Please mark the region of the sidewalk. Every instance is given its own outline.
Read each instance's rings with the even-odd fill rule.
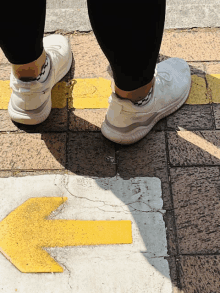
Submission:
[[[119,176],[125,180],[138,177],[155,177],[161,180],[164,215],[166,230],[169,269],[174,293],[204,293],[219,292],[220,256],[220,223],[219,216],[220,208],[219,199],[220,177],[219,169],[220,163],[220,29],[188,29],[184,30],[165,30],[158,62],[174,56],[185,59],[190,65],[193,83],[191,93],[185,105],[175,113],[160,121],[146,137],[136,144],[128,146],[117,145],[104,138],[99,130],[106,112],[108,98],[111,93],[111,69],[92,32],[87,34],[66,34],[71,43],[74,60],[71,70],[53,89],[53,107],[50,117],[39,126],[26,126],[13,123],[7,114],[7,104],[10,97],[9,87],[10,65],[0,50],[0,178],[19,177],[52,174],[65,174],[104,178]]]

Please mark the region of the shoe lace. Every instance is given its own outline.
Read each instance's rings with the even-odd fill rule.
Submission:
[[[155,112],[155,107],[157,100],[156,102],[156,98],[154,95],[156,80],[160,86],[160,89],[163,93],[165,85],[172,80],[172,76],[167,72],[163,71],[158,72],[156,68],[155,69],[155,75],[154,73],[155,80],[153,86],[153,90],[151,94],[151,98],[152,97],[154,96],[154,103],[151,111],[148,112],[148,114],[151,114]],[[157,112],[160,112],[164,110],[162,108],[161,110],[157,110]],[[160,74],[165,74],[165,76],[164,76]]]

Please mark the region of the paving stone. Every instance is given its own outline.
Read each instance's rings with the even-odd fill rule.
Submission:
[[[0,131],[17,131],[18,129],[14,123],[12,121],[9,116],[8,111],[9,110],[0,110]]]
[[[154,131],[162,131],[166,130],[167,126],[167,122],[166,118],[164,118],[159,121],[157,123],[152,129],[151,131],[153,132]]]
[[[206,82],[205,78],[197,76],[198,75],[192,75],[191,80],[192,80],[190,92],[185,104],[200,104],[198,105],[208,104],[212,103],[212,97],[207,89]]]
[[[206,77],[208,88],[209,95],[211,96],[211,99],[213,103],[220,103],[220,92],[219,94],[220,88],[220,74],[207,74]]]
[[[219,236],[220,230],[220,221],[219,217],[220,209],[219,193],[220,189],[220,176],[218,167],[190,167],[186,168],[171,168],[171,180],[174,209],[179,249],[180,254],[209,254],[220,253],[220,240]]]
[[[207,63],[203,62],[188,62],[189,68],[190,66],[191,75],[196,75],[200,77],[204,78],[206,73],[205,68],[206,68],[205,65]]]
[[[182,131],[172,132],[168,133],[168,142],[170,159],[170,163],[174,166],[180,166],[205,165],[220,165],[220,149],[219,151],[220,143],[220,131],[205,131]]]
[[[213,29],[214,30],[206,31],[197,30],[191,31],[181,31],[169,32],[168,30],[164,31],[163,38],[160,51],[161,54],[166,56],[173,57],[181,58],[188,61],[207,61],[220,60],[220,31]]]
[[[107,113],[107,109],[74,109],[70,109],[69,124],[69,129],[72,131],[100,131],[102,123],[105,119],[106,113]],[[164,118],[157,123],[152,130],[159,131],[161,131],[165,130],[166,126],[166,119]]]
[[[111,70],[107,59],[100,47],[94,34],[94,33],[86,35],[72,35],[70,38],[70,43],[74,58],[75,66],[71,68],[72,77],[77,78],[89,78],[100,77],[112,80],[110,73]]]
[[[220,62],[204,62],[205,70],[206,74],[220,74]]]
[[[216,129],[220,129],[220,104],[213,104],[213,108],[214,112],[215,123]]]
[[[163,197],[164,205],[164,209],[171,209],[172,207],[167,170],[166,148],[165,143],[165,136],[164,132],[159,132],[151,131],[147,136],[140,141],[132,145],[124,146],[118,146],[117,157],[118,167],[117,171],[121,177],[127,179],[138,176],[142,176],[157,177],[161,179],[162,185]]]
[[[176,255],[177,253],[176,247],[177,243],[175,227],[175,219],[173,211],[167,211],[164,216],[165,226],[166,224],[167,241],[168,255]]]
[[[84,110],[78,109],[70,109],[69,124],[69,129],[73,131],[100,131],[102,122],[104,121],[107,110],[108,109],[82,109]]]
[[[14,133],[15,134],[9,133],[11,134],[0,134],[0,138],[2,142],[0,146],[0,168],[3,170],[14,170],[18,169],[23,170],[52,169],[64,169],[65,165],[66,137],[66,133],[50,134],[52,133],[38,134]]]
[[[212,255],[210,256],[202,255],[200,256],[181,256],[180,268],[181,276],[182,292],[187,293],[198,293],[202,292],[207,293],[215,293],[220,292],[220,284],[219,280],[220,270],[220,255]]]
[[[11,69],[11,65],[5,64],[1,64],[0,67],[0,80],[10,80]]]
[[[57,174],[62,175],[67,174],[66,170],[43,170],[39,171],[15,171],[11,173],[13,173],[13,177],[20,177],[33,176],[46,175]]]
[[[211,105],[187,105],[185,104],[178,110],[174,113],[167,117],[167,128],[170,130],[179,130],[179,126],[187,130],[205,129],[213,129],[214,125],[214,120],[212,116],[212,112]]]
[[[9,171],[0,171],[0,178],[7,178],[13,176],[13,173]]]
[[[175,257],[171,256],[172,257],[168,256],[170,257],[166,257],[164,258],[168,261],[170,270],[170,276],[173,287],[173,291],[174,291],[173,293],[175,293],[175,291],[175,289],[177,293],[178,291],[177,292],[178,288],[178,279],[177,274],[176,261]]]
[[[68,120],[68,115],[67,108],[62,109],[58,109],[54,108],[55,109],[52,109],[50,114],[48,118],[42,123],[37,125],[25,125],[18,123],[14,122],[11,120],[7,110],[0,110],[0,131],[18,131],[18,132],[22,131],[35,133],[38,132],[43,133],[41,132],[52,131],[63,131],[67,130]]]
[[[10,63],[6,57],[2,49],[0,47],[0,63],[1,65],[4,64],[10,65]]]
[[[68,150],[68,170],[75,174],[80,175],[86,176],[111,177],[116,176],[115,148],[114,143],[111,142],[104,137],[103,137],[101,133],[87,133],[79,132],[77,133],[69,133]]]

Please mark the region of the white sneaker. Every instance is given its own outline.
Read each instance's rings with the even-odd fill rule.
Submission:
[[[50,59],[51,68],[48,76],[45,82],[41,83],[36,80],[28,82],[24,82],[15,78],[11,70],[10,83],[10,87],[12,88],[12,92],[8,107],[8,111],[10,116],[13,121],[24,124],[31,125],[35,125],[45,121],[48,117],[51,111],[51,91],[54,85],[66,75],[70,68],[72,63],[72,55],[71,48],[68,41],[64,36],[60,35],[51,35],[43,39],[44,48]]]
[[[157,65],[155,71],[155,82],[149,102],[143,106],[136,106],[129,100],[123,99],[119,99],[114,92],[112,94],[109,99],[110,105],[107,112],[105,120],[102,125],[101,130],[102,134],[111,141],[121,144],[131,144],[137,142],[149,133],[149,132],[158,121],[174,112],[182,106],[188,98],[191,87],[191,74],[189,66],[186,61],[178,58],[171,58],[158,64]]]

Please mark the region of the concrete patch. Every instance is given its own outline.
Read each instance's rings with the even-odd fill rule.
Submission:
[[[167,0],[166,12],[165,29],[169,28],[214,27],[220,27],[220,6],[216,0],[203,1],[199,0],[194,0],[192,1],[188,0],[183,2],[174,0]],[[76,30],[83,31],[87,31],[92,29],[88,14],[87,4],[86,0],[65,0],[61,1],[55,0],[47,0],[47,9],[45,31],[49,32],[54,31],[58,29],[62,29],[68,31],[72,31]]]
[[[69,199],[48,217],[49,219],[66,220],[107,221],[119,221],[126,220],[132,222],[132,244],[98,245],[46,248],[45,249],[64,269],[64,273],[56,273],[26,274],[22,273],[7,260],[4,256],[0,253],[0,281],[3,292],[34,292],[55,293],[66,292],[89,292],[94,293],[101,292],[127,292],[172,293],[172,285],[170,279],[168,262],[163,258],[167,256],[166,230],[163,218],[164,214],[161,187],[161,182],[158,178],[138,177],[128,180],[124,180],[119,177],[107,178],[91,178],[80,176],[58,175],[46,175],[16,178],[0,178],[0,222],[15,209],[30,198],[55,197],[65,197]]]

